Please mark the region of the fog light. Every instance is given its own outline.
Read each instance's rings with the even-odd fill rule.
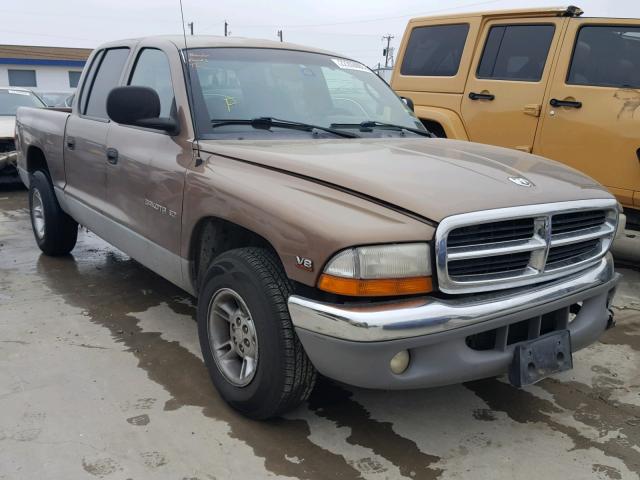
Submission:
[[[394,374],[400,374],[404,372],[407,368],[409,364],[410,358],[409,352],[406,350],[402,350],[393,357],[390,362],[390,368]]]

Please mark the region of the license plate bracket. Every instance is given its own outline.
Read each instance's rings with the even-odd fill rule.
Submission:
[[[511,365],[509,371],[509,380],[512,385],[520,387],[533,384],[553,374],[568,370],[573,368],[571,344],[571,339],[569,329],[550,333],[536,339],[516,345]]]

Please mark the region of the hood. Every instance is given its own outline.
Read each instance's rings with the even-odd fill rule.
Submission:
[[[16,117],[14,116],[8,116],[0,115],[0,138],[14,138],[15,133],[15,129]]]
[[[509,149],[461,141],[442,139],[352,139],[288,141],[269,140],[259,141],[201,141],[200,146],[205,151],[246,161],[338,186],[379,200],[437,222],[452,214],[514,206],[597,198],[612,198],[609,193],[592,179],[569,167],[537,156]],[[530,186],[519,185],[519,177],[528,180]]]

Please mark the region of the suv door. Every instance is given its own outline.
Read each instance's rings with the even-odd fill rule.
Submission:
[[[111,48],[97,53],[93,58],[80,92],[76,112],[68,118],[65,132],[64,153],[66,181],[65,193],[99,212],[104,212],[106,205],[106,144],[109,122],[106,112],[106,96],[111,89],[119,84],[124,67],[129,55],[129,48]]]
[[[108,137],[108,145],[111,157],[109,161],[107,175],[107,190],[110,201],[107,214],[123,226],[155,244],[147,249],[147,253],[159,246],[177,255],[179,251],[183,192],[186,167],[191,160],[191,150],[183,144],[183,139],[159,130],[122,125],[113,122]],[[181,78],[179,72],[172,74],[169,59],[163,49],[144,47],[138,51],[135,62],[125,84],[152,88],[158,93],[161,105],[160,116],[178,119],[173,84]],[[144,263],[150,261],[150,255],[132,255]],[[170,259],[159,257],[166,266]],[[161,265],[149,265],[156,272]],[[180,269],[172,267],[174,272]]]
[[[536,142],[536,152],[569,165],[586,173],[609,188],[625,207],[640,208],[640,27],[637,19],[571,19],[559,59],[554,79],[545,100],[544,115],[539,136]]]
[[[532,149],[546,85],[550,75],[552,61],[566,21],[562,18],[549,17],[536,19],[500,20],[490,21],[485,24],[477,52],[470,71],[462,101],[461,109],[469,140],[512,148],[528,152]]]

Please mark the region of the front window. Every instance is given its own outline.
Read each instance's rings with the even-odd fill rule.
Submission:
[[[21,90],[5,89],[7,90],[0,90],[0,116],[15,116],[18,107],[45,107],[46,105],[35,95],[30,92]]]
[[[455,76],[458,72],[469,29],[469,24],[452,24],[450,25],[442,25],[418,27],[412,30],[401,67],[401,74],[409,76]]]
[[[215,123],[231,120],[247,120],[264,117],[311,124],[327,128],[354,128],[363,122],[382,122],[415,129],[422,129],[420,122],[384,81],[369,69],[358,62],[328,55],[288,50],[249,48],[203,48],[188,50],[194,101],[200,135],[209,138],[231,132],[248,132],[252,130],[251,125],[228,125],[222,128],[212,128]],[[269,134],[262,131],[260,135]]]

